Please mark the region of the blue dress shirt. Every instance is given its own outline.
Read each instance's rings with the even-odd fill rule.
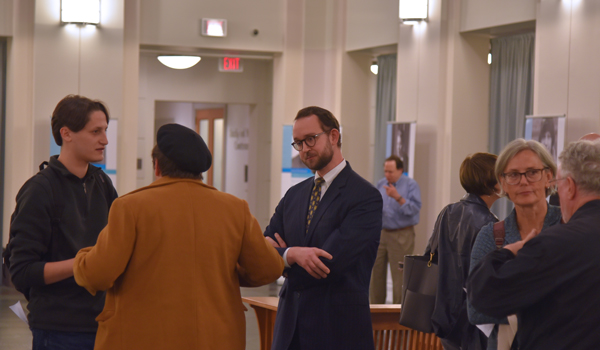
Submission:
[[[404,175],[403,174],[395,184],[398,193],[406,200],[405,204],[401,205],[393,198],[387,195],[384,186],[389,184],[386,178],[379,180],[376,187],[381,193],[383,200],[383,215],[382,219],[384,229],[392,230],[399,229],[415,225],[419,222],[419,213],[422,206],[419,186],[415,180]]]

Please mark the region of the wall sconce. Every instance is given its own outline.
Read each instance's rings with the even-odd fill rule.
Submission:
[[[202,21],[202,36],[223,37],[227,37],[227,19],[213,19],[203,18]]]
[[[100,24],[100,0],[61,0],[61,23],[89,24],[96,25]]]
[[[175,69],[186,69],[190,68],[198,63],[202,58],[198,56],[192,56],[170,55],[162,55],[157,57],[160,62],[164,65],[170,68]]]
[[[370,68],[371,72],[376,75],[378,74],[378,62],[374,60],[375,61],[372,61]]]
[[[400,0],[399,5],[399,17],[403,22],[405,24],[413,24],[419,21],[427,20],[428,16],[428,0]]]

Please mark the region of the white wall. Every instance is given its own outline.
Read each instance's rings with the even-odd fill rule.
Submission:
[[[286,0],[286,22],[283,55],[277,56],[274,61],[274,85],[271,159],[270,206],[272,213],[281,198],[281,150],[283,125],[291,125],[298,110],[306,106],[315,105],[328,109],[336,116],[342,126],[342,152],[354,170],[370,181],[372,173],[371,146],[369,146],[373,129],[371,105],[372,77],[369,71],[371,56],[364,53],[354,53],[350,54],[346,52],[347,9],[345,1],[327,0]]]
[[[195,48],[229,49],[276,52],[282,50],[284,18],[283,11],[283,2],[279,0],[258,0],[248,1],[228,0],[212,1],[180,0],[176,2],[169,0],[144,0],[142,4],[141,43],[148,45],[162,45]],[[205,37],[201,36],[201,22],[202,18],[228,19],[227,37],[223,38]],[[251,33],[255,29],[259,29],[259,34],[255,36]]]
[[[257,196],[255,191],[268,194],[270,168],[264,164],[270,165],[270,153],[271,145],[270,132],[271,128],[272,68],[272,60],[244,60],[244,73],[219,73],[217,57],[205,57],[195,66],[186,70],[173,70],[162,65],[156,58],[156,54],[142,53],[140,57],[140,84],[139,88],[140,104],[139,141],[148,154],[138,155],[146,159],[155,142],[155,116],[160,123],[172,120],[195,129],[195,109],[201,108],[207,104],[241,104],[250,105],[250,128],[257,133],[251,136],[256,149],[256,154],[250,156],[257,166],[249,172],[249,182],[252,189],[248,195],[249,204],[256,198],[250,208],[263,228],[267,223],[272,211],[268,205],[269,195]],[[144,162],[144,168],[138,175],[138,187],[145,186],[153,180],[151,162]]]
[[[34,88],[34,117],[35,121],[34,152],[34,166],[49,158],[50,131],[50,116],[58,101],[68,94],[78,94],[105,102],[112,119],[118,119],[122,116],[123,100],[121,87],[123,71],[123,1],[102,2],[102,27],[90,26],[60,25],[60,0],[47,0],[45,1],[36,1],[36,13],[34,37],[35,52],[34,59],[34,70],[36,74]],[[118,88],[114,88],[114,81],[118,82]]]
[[[345,35],[345,47],[347,51],[351,51],[397,44],[398,40],[399,5],[399,1],[379,0],[347,0],[347,9],[346,13],[347,29]]]
[[[7,87],[6,110],[4,182],[4,193],[3,232],[8,232],[10,217],[14,208],[14,200],[19,188],[34,173],[33,164],[33,67],[34,51],[33,38],[35,15],[35,0],[19,1],[13,6],[13,35],[9,43],[7,69]],[[3,234],[4,245],[8,239],[8,235]]]
[[[445,2],[441,0],[429,0],[429,21],[414,26],[400,25],[398,47],[397,120],[404,122],[416,121],[417,125],[414,180],[420,185],[422,204],[420,222],[416,229],[415,253],[423,253],[438,214],[445,205],[460,199],[464,193],[458,181],[458,171],[460,164],[467,154],[487,150],[487,136],[489,73],[486,58],[489,46],[486,38],[460,35],[460,2]]]
[[[249,164],[250,147],[255,148],[250,143],[251,122],[250,105],[230,104],[227,108],[225,139],[225,182],[224,191],[247,201],[249,184],[246,178],[246,167],[255,166],[255,164]]]
[[[468,31],[501,26],[511,24],[534,20],[536,19],[536,3],[541,0],[461,0],[460,31]]]
[[[596,1],[565,1],[557,2],[539,1],[537,11],[536,48],[535,57],[534,114],[542,115],[553,114],[567,114],[565,142],[573,141],[590,132],[600,132],[600,66],[597,58],[600,54],[600,43],[597,38],[600,28],[600,3]]]
[[[0,36],[13,36],[13,20],[12,22],[13,14],[13,0],[0,0]]]

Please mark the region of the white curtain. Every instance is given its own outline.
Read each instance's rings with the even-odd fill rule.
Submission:
[[[535,33],[527,33],[519,35],[496,38],[491,40],[491,51],[492,55],[490,89],[489,132],[489,148],[491,153],[499,154],[510,141],[524,136],[525,122],[525,116],[532,113],[533,101],[533,83],[534,61]],[[512,209],[512,203],[504,198],[494,204],[492,210],[502,221]]]
[[[378,66],[376,104],[375,133],[374,156],[374,172],[373,180],[376,182],[383,177],[383,164],[386,157],[386,128],[389,121],[395,121],[396,117],[396,83],[397,61],[396,54],[381,55],[377,57]]]

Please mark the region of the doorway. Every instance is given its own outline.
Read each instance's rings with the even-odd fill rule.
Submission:
[[[195,129],[205,141],[213,157],[213,164],[207,172],[203,173],[205,183],[222,191],[223,187],[222,181],[223,177],[223,160],[224,128],[224,122],[225,108],[213,108],[211,109],[197,109],[195,112]]]

